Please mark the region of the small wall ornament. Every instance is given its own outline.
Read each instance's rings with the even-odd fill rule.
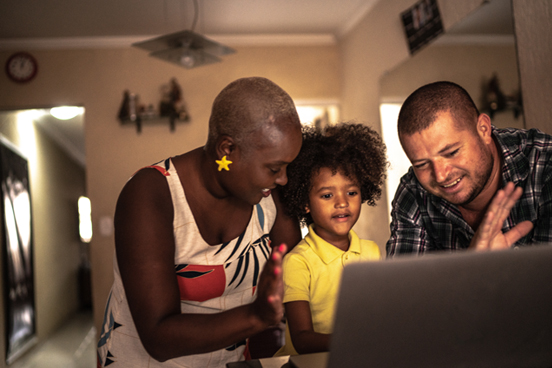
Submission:
[[[501,89],[499,80],[497,75],[495,73],[491,79],[483,83],[483,94],[482,92],[483,100],[483,111],[489,114],[492,119],[495,113],[510,110],[512,111],[516,120],[523,111],[523,106],[521,96],[519,90],[507,96]]]
[[[180,120],[185,122],[189,121],[189,117],[187,109],[183,98],[182,89],[175,78],[172,78],[169,85],[162,86],[162,97],[159,108],[160,116],[165,116],[178,118]]]
[[[160,89],[161,97],[157,111],[152,103],[147,105],[140,103],[139,96],[126,89],[123,93],[123,99],[119,110],[118,117],[122,124],[128,123],[132,123],[136,124],[137,132],[141,134],[142,123],[146,121],[158,121],[162,119],[168,118],[171,132],[175,131],[175,122],[190,122],[190,116],[183,97],[182,89],[176,78],[172,77],[169,84],[162,85]]]

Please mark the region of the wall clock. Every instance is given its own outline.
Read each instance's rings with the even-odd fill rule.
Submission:
[[[28,53],[24,52],[18,52],[11,55],[8,59],[6,63],[6,72],[9,78],[15,82],[19,83],[23,83],[27,82],[31,80],[36,76],[38,69],[38,64],[36,60],[33,56]]]

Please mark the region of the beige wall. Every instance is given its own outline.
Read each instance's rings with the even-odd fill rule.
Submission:
[[[464,45],[460,44],[442,45],[431,45],[421,51],[383,76],[381,80],[380,98],[385,102],[391,102],[402,103],[405,98],[417,88],[425,84],[442,80],[452,81],[464,87],[472,97],[480,109],[484,106],[482,87],[496,73],[500,83],[501,90],[507,95],[515,95],[520,88],[516,49],[514,43],[505,45]],[[524,128],[523,116],[516,120],[511,110],[498,113],[493,117],[493,124],[499,127],[505,127]]]
[[[66,104],[83,104],[86,110],[85,118],[87,191],[92,203],[93,224],[95,233],[91,245],[94,314],[96,326],[100,333],[104,306],[112,281],[112,259],[114,246],[112,233],[100,235],[99,222],[101,218],[112,219],[117,198],[126,180],[139,168],[170,156],[179,154],[204,144],[211,104],[217,93],[230,82],[240,77],[258,75],[271,79],[284,88],[296,100],[338,100],[340,95],[339,71],[340,67],[337,46],[323,46],[237,47],[237,54],[225,57],[222,63],[187,70],[148,56],[146,52],[132,48],[92,50],[37,50],[32,52],[39,62],[39,75],[28,85],[16,85],[8,81],[5,75],[0,76],[0,84],[7,87],[0,90],[1,107],[27,107]],[[142,102],[157,104],[160,98],[160,86],[169,82],[173,76],[180,82],[191,117],[190,123],[177,124],[175,132],[170,132],[168,123],[145,125],[140,135],[132,125],[120,125],[116,118],[125,88],[139,95]],[[0,62],[4,62],[11,52],[1,52]]]
[[[400,17],[400,13],[407,9],[418,1],[412,0],[395,0],[393,1],[379,1],[361,22],[340,40],[340,54],[342,62],[342,94],[343,118],[348,120],[354,119],[372,126],[381,133],[379,106],[381,97],[380,80],[387,72],[392,70],[400,64],[410,58],[409,52]],[[375,207],[363,206],[363,211],[360,219],[355,228],[360,237],[375,240],[383,253],[385,249],[385,244],[389,237],[389,230],[387,200],[384,194]],[[438,1],[445,30],[449,28],[482,3],[480,0],[442,0]]]
[[[39,129],[35,128],[30,121],[25,122],[32,127],[30,135],[21,135],[17,127],[16,113],[0,112],[0,133],[21,150],[27,157],[29,165],[29,175],[33,217],[35,296],[37,337],[40,343],[79,309],[78,288],[78,268],[80,263],[81,245],[78,235],[78,221],[77,202],[79,197],[85,193],[85,180],[84,169],[72,160]],[[5,323],[0,323],[0,340],[2,356],[5,357]],[[5,361],[1,358],[0,367],[4,367]],[[0,297],[1,310],[5,307]],[[4,281],[0,273],[0,284]],[[35,149],[27,150],[29,145]]]
[[[351,31],[340,40],[340,55],[342,62],[342,110],[344,119],[357,119],[380,129],[379,106],[381,99],[380,81],[382,77],[410,58],[399,14],[417,2],[413,0],[396,0],[394,1],[379,1],[364,19]],[[550,0],[537,0],[529,2],[518,0],[513,0],[513,12],[517,44],[517,56],[520,66],[520,78],[525,111],[524,120],[525,127],[536,127],[548,133],[552,131],[551,125],[552,105],[548,101],[552,91],[552,73],[550,73],[552,54],[552,30],[549,25],[551,11]],[[383,251],[389,235],[387,199],[382,197],[375,208],[364,207],[362,215],[355,228],[360,236],[375,240]],[[438,0],[445,31],[483,4],[483,0]],[[462,62],[471,63],[468,54]],[[411,74],[415,80],[418,76],[417,71]],[[478,88],[467,86],[473,90]],[[508,81],[504,80],[505,88]]]
[[[340,40],[340,55],[342,62],[342,103],[343,119],[357,119],[380,129],[379,106],[381,99],[380,81],[385,75],[410,58],[399,15],[403,11],[414,4],[415,0],[397,0],[393,1],[379,1],[364,19],[351,31]],[[513,0],[513,11],[517,43],[516,51],[520,66],[520,78],[525,110],[525,127],[537,127],[550,134],[551,127],[552,105],[547,102],[552,92],[551,56],[552,52],[552,31],[549,25],[551,8],[549,0],[537,0],[529,2],[518,0]],[[383,251],[389,235],[387,199],[382,197],[375,208],[364,207],[362,216],[355,228],[361,237],[375,240]],[[483,4],[483,0],[438,0],[445,31]],[[417,71],[411,74],[414,79],[418,78]],[[468,54],[463,62],[470,63]],[[504,81],[506,89],[510,79]],[[478,88],[468,86],[472,91]]]
[[[500,45],[431,44],[381,77],[380,98],[382,103],[389,103],[400,104],[416,89],[425,84],[441,80],[456,82],[465,88],[482,111],[486,105],[483,100],[483,87],[495,73],[498,77],[501,89],[506,95],[516,95],[520,87],[515,44],[512,39],[512,44]],[[401,176],[405,173],[410,164],[400,145],[398,140],[386,139],[388,145],[390,168],[387,185],[389,200],[393,198]],[[523,114],[516,118],[512,109],[493,114],[492,124],[500,128],[510,127],[517,128],[524,128]],[[391,122],[392,126],[382,127],[385,134],[392,131],[396,139],[396,119]],[[390,206],[390,201],[385,203]]]
[[[552,134],[552,44],[552,29],[551,25],[552,13],[552,2],[548,0],[534,0],[530,1],[518,0],[513,0],[514,23],[515,29],[522,90],[527,126],[539,128],[547,133]]]

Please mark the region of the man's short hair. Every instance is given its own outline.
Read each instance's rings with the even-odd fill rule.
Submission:
[[[449,112],[453,118],[457,128],[475,130],[479,111],[472,99],[465,89],[455,83],[446,81],[439,81],[420,87],[407,98],[401,108],[398,120],[398,130],[399,134],[411,135],[426,129],[434,122],[440,112]]]
[[[235,142],[243,147],[248,146],[247,139],[249,135],[264,126],[275,122],[300,126],[300,121],[293,101],[287,92],[273,82],[263,77],[251,77],[239,79],[231,83],[220,92],[214,101],[209,122],[209,129],[207,146],[212,146],[220,136],[227,135],[233,138]]]

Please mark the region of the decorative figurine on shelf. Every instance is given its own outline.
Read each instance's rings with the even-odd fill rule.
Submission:
[[[173,77],[170,82],[170,98],[175,108],[177,111],[177,107],[181,100],[182,91],[180,86],[177,81],[176,78]]]
[[[486,97],[490,114],[490,116],[492,119],[495,112],[504,110],[506,106],[506,98],[504,94],[501,90],[498,78],[495,73],[488,83],[488,87]]]
[[[162,85],[160,89],[161,93],[161,99],[159,103],[159,112],[157,113],[153,104],[149,104],[141,103],[138,94],[130,92],[128,89],[123,92],[123,100],[119,110],[118,117],[121,123],[132,123],[136,124],[137,132],[141,132],[142,123],[146,120],[159,120],[155,117],[168,117],[171,132],[175,130],[175,125],[176,121],[188,122],[190,119],[183,97],[182,90],[175,77],[173,77],[168,84]]]
[[[145,116],[150,119],[155,117],[156,113],[155,109],[153,104],[149,104],[147,108],[144,113]]]
[[[138,97],[135,93],[130,93],[129,100],[129,116],[131,121],[136,121],[138,118]]]
[[[165,84],[161,86],[161,93],[162,97],[159,106],[159,110],[160,116],[173,116],[174,114],[174,110],[173,105],[171,102],[170,90],[169,86]]]
[[[171,80],[169,85],[163,85],[161,88],[162,97],[159,110],[161,116],[167,116],[178,119],[182,121],[189,121],[189,115],[187,111],[186,106],[183,99],[182,90],[176,79],[174,76]]]
[[[136,93],[132,93],[128,90],[125,90],[123,94],[123,100],[119,111],[118,118],[121,120],[129,120],[134,121],[138,120],[146,108],[139,104],[139,97]]]
[[[484,111],[486,111],[492,119],[495,113],[507,110],[513,110],[514,116],[516,119],[522,112],[522,107],[521,96],[519,92],[514,93],[511,95],[506,95],[502,92],[497,75],[495,73],[490,80],[483,85],[483,95]]]
[[[125,90],[123,94],[123,100],[119,111],[118,118],[121,120],[126,120],[130,118],[130,105],[129,107],[130,101],[130,94],[129,90]]]

